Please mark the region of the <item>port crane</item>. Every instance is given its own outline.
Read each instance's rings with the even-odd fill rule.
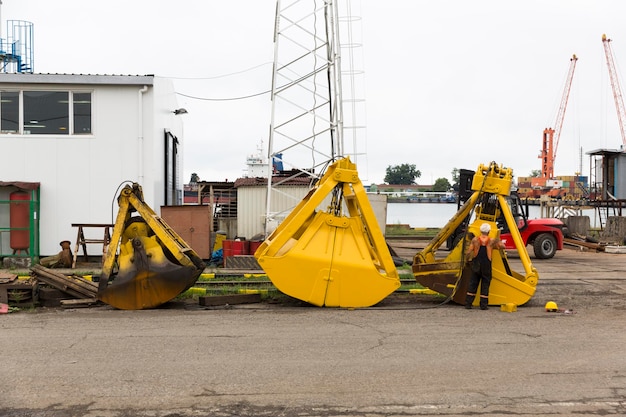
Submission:
[[[602,34],[602,40],[604,49],[609,73],[610,80],[612,87],[617,114],[623,146],[626,147],[626,132],[624,126],[626,119],[626,111],[618,78],[612,50],[610,43],[611,39],[607,38],[606,34]]]
[[[556,157],[558,145],[570,91],[576,64],[578,59],[575,53],[570,60],[570,64],[566,81],[555,124],[555,128],[549,127],[543,130],[543,134],[542,149],[539,157],[542,161],[541,176],[542,181],[554,178],[554,162]]]

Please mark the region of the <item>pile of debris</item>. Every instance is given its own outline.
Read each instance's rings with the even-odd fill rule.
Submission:
[[[95,304],[99,302],[97,298],[98,284],[79,276],[73,275],[68,276],[40,265],[35,265],[30,268],[31,274],[37,281],[47,284],[47,287],[39,287],[39,299],[41,303],[47,306],[86,306]]]
[[[33,307],[37,302],[37,281],[30,277],[18,277],[18,275],[8,272],[0,272],[0,313],[5,313],[9,312],[9,303],[21,307]]]
[[[602,236],[599,238],[595,238],[575,233],[571,233],[568,237],[564,238],[564,244],[576,247],[582,250],[593,250],[597,252],[616,253],[626,253],[626,246],[623,238],[618,237],[608,238],[606,236]]]
[[[564,238],[564,244],[577,247],[581,250],[593,250],[597,252],[603,252],[605,249],[605,244],[598,241],[598,240],[588,236],[583,235],[576,233],[571,233],[568,237]]]

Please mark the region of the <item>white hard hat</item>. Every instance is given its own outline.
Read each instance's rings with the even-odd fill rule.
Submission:
[[[481,234],[482,233],[488,234],[490,232],[491,228],[491,226],[487,223],[483,223],[480,227]]]

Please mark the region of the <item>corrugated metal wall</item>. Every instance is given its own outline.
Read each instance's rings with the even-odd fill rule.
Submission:
[[[256,235],[264,233],[264,221],[266,210],[266,200],[267,188],[256,186],[253,187],[241,186],[237,188],[238,202],[237,204],[238,216],[237,236],[249,239]],[[306,195],[309,189],[308,187],[292,186],[276,187],[280,192],[273,192],[270,211],[275,212],[284,211],[286,216]]]
[[[237,236],[250,239],[256,235],[264,233],[264,221],[266,210],[266,199],[267,187],[255,187],[241,186],[237,188],[238,195],[237,199],[238,203]],[[288,186],[284,187],[276,187],[281,191],[273,193],[271,208],[272,212],[284,211],[282,218],[286,217],[297,204],[305,197],[309,190],[309,187],[293,186]],[[384,234],[387,214],[387,196],[380,194],[367,194],[380,227]],[[322,203],[318,209],[325,209],[330,203],[330,195]]]

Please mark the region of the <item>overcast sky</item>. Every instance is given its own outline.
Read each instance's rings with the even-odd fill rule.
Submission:
[[[587,151],[603,148],[617,149],[622,143],[601,38],[605,32],[612,41],[617,67],[626,69],[626,2],[622,0],[529,0],[519,1],[419,0],[351,1],[360,12],[364,62],[359,64],[364,71],[368,158],[357,168],[364,183],[382,183],[387,166],[411,163],[423,174],[416,182],[426,185],[441,177],[451,178],[452,168],[475,169],[479,164],[495,161],[513,169],[516,176],[525,176],[540,168],[539,154],[543,129],[554,125],[572,55],[579,56],[555,163],[555,175],[573,175],[582,168],[582,175],[589,175]],[[176,92],[205,99],[238,98],[271,89],[275,0],[177,0],[88,1],[82,0],[2,0],[1,15],[3,34],[8,19],[34,22],[34,68],[37,73],[111,74],[148,74],[175,79]],[[179,105],[190,111],[185,117],[184,182],[195,172],[205,181],[233,180],[244,174],[246,155],[254,153],[261,142],[267,147],[271,105],[269,93],[248,100],[200,100],[178,95]]]

